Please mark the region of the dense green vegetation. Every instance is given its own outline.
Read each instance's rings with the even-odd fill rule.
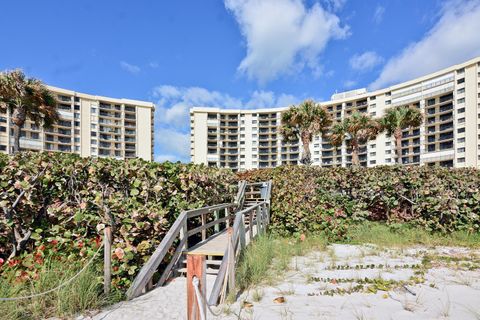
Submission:
[[[253,181],[273,180],[272,199],[272,221],[271,230],[282,235],[321,231],[331,238],[342,239],[346,236],[349,225],[365,221],[381,221],[389,223],[409,222],[428,232],[436,231],[447,233],[459,230],[472,234],[480,231],[480,171],[473,169],[452,169],[437,167],[380,166],[371,168],[352,167],[348,168],[328,168],[291,166],[277,167],[279,168],[252,171],[241,174],[241,178]]]
[[[0,205],[2,212],[0,219],[0,271],[3,277],[9,277],[12,273],[20,282],[37,278],[47,256],[55,253],[56,260],[74,262],[81,266],[101,244],[103,231],[106,225],[113,225],[113,287],[122,290],[128,288],[131,281],[158,244],[182,210],[231,201],[235,192],[236,178],[232,171],[214,169],[199,165],[148,162],[140,160],[119,161],[112,159],[81,158],[72,154],[49,153],[23,153],[10,157],[1,156],[0,163]]]

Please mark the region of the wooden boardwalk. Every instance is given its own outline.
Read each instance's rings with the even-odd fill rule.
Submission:
[[[200,279],[200,286],[204,291],[205,273],[216,275],[208,300],[208,305],[215,305],[226,297],[227,291],[234,289],[235,283],[234,277],[235,265],[239,258],[241,252],[257,235],[265,233],[270,220],[270,203],[271,181],[265,182],[249,183],[241,181],[238,188],[238,192],[234,202],[215,205],[183,212],[179,216],[145,265],[142,268],[127,292],[127,298],[132,299],[150,290],[154,287],[161,287],[171,279],[183,273],[187,272],[187,291],[189,311],[192,305],[193,297],[192,281],[193,277]],[[166,267],[158,270],[162,262],[167,263]],[[153,284],[153,278],[158,280]],[[164,261],[167,256],[170,260]],[[189,318],[192,313],[188,312]],[[197,243],[199,237],[201,241]]]
[[[220,232],[193,246],[187,250],[183,251],[184,254],[191,255],[202,255],[216,257],[223,257],[226,251],[228,246],[229,236],[226,230]],[[249,231],[250,225],[246,229],[245,240],[247,246],[250,241],[250,235]],[[255,238],[258,228],[254,224],[252,233]]]

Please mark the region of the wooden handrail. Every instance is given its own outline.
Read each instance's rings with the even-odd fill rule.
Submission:
[[[148,261],[142,268],[127,292],[127,298],[130,299],[140,295],[144,289],[147,284],[150,280],[160,264],[176,238],[180,232],[181,228],[186,221],[187,214],[186,212],[182,212],[165,236]]]
[[[232,233],[231,237],[233,252],[226,251],[222,260],[217,278],[209,300],[209,304],[216,304],[220,294],[221,288],[229,275],[226,274],[229,253],[233,255],[234,262],[238,257],[238,253],[246,246],[246,235],[248,231],[251,241],[256,234],[265,232],[266,225],[269,221],[269,212],[271,181],[264,183],[247,184],[244,180],[238,183],[238,191],[234,202],[214,205],[182,212],[176,220],[150,258],[140,271],[127,292],[127,298],[131,299],[140,295],[145,289],[160,265],[174,244],[176,244],[175,250],[167,266],[163,271],[157,284],[159,286],[163,285],[171,275],[182,256],[183,252],[189,248],[188,238],[193,235],[202,233],[202,240],[206,240],[206,230],[213,227],[215,235],[223,231],[220,224],[224,224],[224,228],[228,228],[233,217]],[[257,199],[262,201],[244,209],[240,210],[243,206],[247,187],[258,186],[267,187],[265,199]],[[201,217],[201,225],[188,230],[189,219]],[[206,216],[213,213],[214,218],[211,222]],[[258,230],[254,235],[253,228],[256,224]],[[248,227],[244,222],[249,221]],[[223,210],[223,217],[219,216]],[[248,215],[248,219],[244,218]]]
[[[252,240],[253,232],[253,226],[257,224],[257,233],[264,233],[266,230],[266,226],[269,221],[269,202],[263,201],[236,213],[233,228],[232,238],[233,248],[233,252],[229,250],[228,245],[225,252],[216,278],[208,301],[208,305],[215,305],[217,304],[222,293],[222,288],[228,276],[227,270],[227,266],[231,255],[234,255],[234,261],[238,258],[237,252],[243,249],[245,244],[243,242],[246,237],[247,230],[250,234],[250,241]],[[245,226],[245,215],[249,215],[248,219],[249,223],[248,227]],[[255,212],[257,217],[253,221],[252,217]]]

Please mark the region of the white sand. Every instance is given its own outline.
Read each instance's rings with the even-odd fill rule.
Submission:
[[[329,252],[315,252],[305,257],[293,257],[291,265],[293,270],[286,273],[283,281],[274,286],[260,286],[244,293],[230,308],[234,314],[224,315],[218,319],[242,319],[380,319],[480,319],[480,271],[477,264],[475,271],[452,263],[448,268],[435,264],[424,274],[426,282],[406,287],[417,295],[410,294],[404,287],[387,292],[379,290],[376,294],[360,292],[350,294],[329,296],[319,294],[329,290],[339,288],[349,289],[356,284],[355,279],[376,278],[395,280],[409,280],[418,269],[410,266],[421,265],[423,256],[427,253],[453,257],[464,257],[467,263],[472,256],[480,259],[480,251],[463,248],[448,248],[444,247],[433,249],[419,247],[402,250],[381,250],[371,246],[334,245],[329,247]],[[341,270],[332,269],[336,265],[348,265],[354,269]],[[254,290],[264,295],[259,302],[254,302]],[[357,265],[370,265],[375,264],[373,269],[355,269]],[[312,280],[312,277],[335,279],[339,282]],[[282,304],[277,304],[272,301],[281,296],[287,300]],[[244,300],[254,304],[252,308],[241,308]],[[340,279],[351,279],[344,284]]]
[[[390,249],[385,250],[370,246],[332,245],[324,252],[315,252],[303,257],[292,257],[291,271],[283,275],[275,286],[259,286],[241,294],[235,303],[218,307],[213,309],[225,311],[217,318],[208,313],[208,319],[299,319],[304,320],[319,319],[480,319],[480,270],[477,264],[472,271],[463,263],[471,261],[471,258],[480,259],[480,251],[463,248],[449,248],[445,247],[433,248],[418,247],[399,250]],[[165,287],[154,290],[145,295],[131,301],[121,303],[92,317],[85,316],[78,319],[149,319],[186,319],[186,278],[177,278]],[[415,267],[422,264],[422,258],[426,253],[459,258],[463,261],[435,263],[423,276],[426,282],[407,287],[414,295],[402,287],[387,292],[383,291],[372,293],[359,292],[342,295],[320,295],[327,290],[341,288],[348,290],[357,284],[356,280],[361,279],[410,280],[419,269]],[[254,302],[254,291],[260,292],[262,297],[259,302]],[[207,278],[207,291],[212,288],[214,277]],[[281,304],[277,304],[272,301],[281,296],[287,300]],[[243,308],[244,300],[252,303],[253,307]],[[337,265],[350,267],[337,270]]]

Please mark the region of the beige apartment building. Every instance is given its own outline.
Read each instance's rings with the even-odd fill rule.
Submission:
[[[20,146],[23,150],[52,151],[75,153],[83,157],[91,156],[98,157],[113,157],[119,159],[123,159],[139,157],[149,161],[153,159],[154,136],[153,132],[154,124],[154,103],[125,99],[119,99],[85,94],[59,88],[48,86],[48,88],[57,98],[60,120],[51,128],[47,129],[37,126],[28,119],[22,130],[20,141]],[[13,139],[10,127],[9,114],[0,114],[0,152],[7,153],[12,151]]]
[[[408,105],[420,108],[424,115],[424,122],[420,127],[409,130],[404,130],[402,142],[402,163],[410,165],[439,165],[451,167],[480,167],[480,57],[468,61],[410,81],[372,92],[362,89],[334,94],[330,101],[321,102],[336,120],[344,119],[354,111],[368,113],[373,117],[381,117],[387,108],[400,105]],[[302,151],[301,143],[284,143],[280,134],[281,114],[286,108],[261,109],[253,110],[209,108],[195,107],[190,110],[191,124],[191,162],[240,170],[274,167],[284,164],[298,164]],[[395,148],[393,138],[383,133],[374,140],[362,146],[360,150],[360,161],[363,166],[388,165],[395,163]],[[320,136],[316,136],[310,146],[314,165],[325,166],[347,166],[351,164],[351,152],[346,145],[336,148]]]

